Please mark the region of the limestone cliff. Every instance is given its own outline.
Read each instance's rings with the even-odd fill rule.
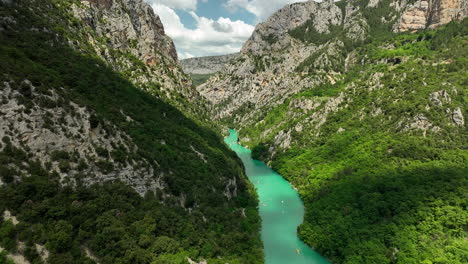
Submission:
[[[179,94],[196,103],[198,96],[195,90],[191,89],[191,81],[182,71],[179,64],[175,47],[172,40],[165,34],[163,26],[157,14],[155,14],[150,5],[141,0],[125,0],[121,1],[109,0],[82,0],[72,4],[71,9],[72,14],[81,21],[87,29],[87,39],[94,48],[99,56],[104,59],[117,70],[126,73],[128,77],[143,88],[157,95],[161,95],[173,102],[179,107],[185,107],[174,100]],[[142,65],[136,61],[144,62]]]
[[[453,20],[460,20],[467,16],[468,16],[468,2],[463,0],[418,0],[413,3],[406,6],[399,21],[395,26],[396,31],[416,30],[430,28],[435,28],[448,23]]]
[[[148,64],[157,63],[159,57],[157,53],[161,54],[175,62],[177,61],[177,54],[172,40],[165,34],[163,26],[159,18],[148,4],[140,0],[126,0],[122,1],[104,0],[82,0],[80,4],[73,7],[73,11],[75,15],[89,25],[94,32],[99,36],[108,38],[109,42],[107,43],[109,47],[129,52]]]
[[[197,127],[198,120],[191,120],[173,106],[177,107],[189,115],[203,111],[198,93],[191,87],[191,83],[178,64],[175,48],[170,38],[164,34],[164,27],[150,6],[141,0],[72,1],[47,3],[41,0],[30,0],[7,3],[0,3],[4,15],[0,20],[0,35],[5,58],[10,58],[6,50],[17,50],[18,54],[28,53],[29,63],[19,60],[15,64],[7,59],[3,60],[0,88],[0,137],[3,141],[0,146],[0,151],[12,151],[25,152],[30,161],[36,162],[55,175],[63,186],[90,186],[94,184],[112,181],[121,181],[131,186],[141,195],[150,192],[178,196],[177,205],[191,190],[173,192],[169,189],[179,188],[174,182],[170,188],[167,182],[180,173],[178,165],[173,168],[167,162],[168,157],[164,150],[192,156],[197,163],[205,164],[210,160],[209,145],[201,138],[195,139],[181,131],[188,129],[196,134],[207,130]],[[6,162],[9,173],[8,181],[17,182],[29,171],[24,167]],[[236,175],[219,175],[218,179],[230,187]],[[229,199],[236,194],[227,190],[225,198]],[[141,141],[143,135],[148,136],[147,141]],[[146,122],[154,124],[144,129]],[[35,73],[40,70],[48,73]]]
[[[238,56],[238,52],[234,54],[224,55],[218,56],[214,56],[198,57],[194,58],[184,59],[180,61],[182,68],[186,74],[211,74],[220,71],[224,66],[228,62]]]
[[[321,56],[313,60],[315,66],[322,69],[337,64],[344,64],[344,60],[340,58],[344,43],[339,39],[332,39],[323,43],[312,40],[301,40],[291,35],[291,31],[301,25],[305,26],[304,32],[298,35],[303,35],[307,32],[315,32],[318,36],[335,34],[330,31],[340,28],[345,31],[351,40],[358,41],[365,39],[368,34],[368,26],[367,21],[359,10],[359,6],[343,2],[336,4],[331,1],[321,2],[310,1],[285,6],[274,14],[265,22],[258,25],[249,40],[244,44],[240,56],[235,59],[220,72],[205,83],[197,88],[203,96],[214,104],[213,115],[217,118],[224,118],[238,112],[243,114],[233,116],[240,123],[240,119],[246,120],[260,108],[280,103],[288,96],[298,92],[305,87],[310,87],[322,81],[335,78],[335,71],[331,71],[326,75],[316,78],[304,78],[298,70],[299,65],[306,59],[315,56]]]
[[[457,0],[423,1],[360,0],[334,2],[326,1],[320,3],[312,1],[288,5],[279,10],[264,22],[258,25],[249,40],[245,43],[239,56],[213,77],[197,88],[202,95],[212,103],[212,114],[216,119],[230,118],[237,124],[246,124],[250,118],[273,106],[280,104],[289,96],[303,90],[329,81],[333,83],[339,81],[343,73],[353,61],[353,53],[349,51],[367,40],[383,34],[390,34],[392,30],[403,31],[438,27],[454,19],[460,20],[467,16],[467,1]]]

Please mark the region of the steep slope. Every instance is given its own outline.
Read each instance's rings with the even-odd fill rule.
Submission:
[[[150,6],[142,1],[120,1],[94,0],[92,1],[79,1],[71,5],[71,13],[82,22],[87,31],[82,33],[98,55],[104,60],[115,70],[121,72],[124,76],[143,89],[178,107],[187,112],[198,112],[202,107],[201,100],[197,92],[190,87],[191,83],[190,78],[184,74],[178,63],[177,54],[172,40],[164,33],[164,29],[158,16],[154,14]]]
[[[254,156],[267,162],[297,188],[305,202],[306,216],[299,232],[304,241],[336,263],[466,263],[467,239],[466,191],[468,187],[466,112],[467,76],[467,1],[368,1],[315,2],[288,5],[258,26],[239,57],[198,89],[212,104],[212,116],[239,130],[242,143],[252,148]],[[443,28],[439,27],[452,20],[456,20]],[[397,33],[408,30],[414,33]]]
[[[274,14],[263,23],[259,24],[250,38],[244,45],[240,55],[224,69],[198,88],[201,94],[214,105],[213,114],[218,119],[229,118],[240,124],[249,125],[250,118],[264,111],[263,108],[282,103],[285,98],[302,90],[329,81],[337,81],[346,67],[346,58],[350,51],[371,39],[390,37],[393,31],[434,27],[453,18],[460,19],[468,15],[467,1],[456,0],[428,1],[404,1],[384,0],[378,1],[354,0],[337,2],[329,1],[319,3],[312,1],[287,5]]]
[[[468,186],[467,149],[468,140],[465,125],[467,84],[466,45],[467,38],[466,19],[463,25],[451,25],[447,29],[414,35],[403,35],[393,40],[366,46],[356,52],[357,64],[348,72],[343,80],[334,84],[328,83],[297,94],[265,114],[257,126],[240,130],[251,141],[246,143],[252,146],[256,156],[270,162],[271,166],[295,185],[304,199],[307,210],[304,224],[300,230],[301,238],[336,263],[422,263],[427,262],[464,263],[467,259],[462,252],[467,249],[466,234],[466,190]]]
[[[257,263],[262,259],[258,234],[259,225],[253,189],[247,184],[240,162],[209,126],[192,117],[205,110],[197,102],[199,96],[179,67],[172,42],[164,33],[158,18],[147,4],[140,0],[70,1],[22,0],[24,1],[0,1],[0,216],[0,246],[10,253],[24,257],[32,263],[186,263],[186,258],[207,259],[212,263]]]

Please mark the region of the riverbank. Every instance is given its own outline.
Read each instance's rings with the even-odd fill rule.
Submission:
[[[302,223],[304,215],[304,206],[298,194],[291,184],[261,161],[251,159],[251,151],[238,143],[238,136],[237,132],[229,129],[230,133],[225,139],[226,144],[237,154],[244,164],[248,178],[254,185],[258,194],[259,200],[259,212],[262,219],[261,237],[264,245],[265,261],[266,264],[281,264],[285,263],[296,264],[328,264],[331,263],[311,249],[300,240],[297,234],[297,227]]]

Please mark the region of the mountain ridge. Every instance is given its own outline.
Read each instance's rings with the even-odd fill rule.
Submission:
[[[232,59],[238,56],[239,53],[234,53],[232,54],[223,55],[215,56],[209,56],[199,57],[184,59],[180,61],[182,68],[186,74],[212,74],[221,70],[224,65],[225,64]]]
[[[238,130],[241,143],[251,148],[254,158],[264,161],[296,187],[304,201],[306,214],[298,233],[304,242],[335,263],[463,263],[467,261],[462,253],[467,247],[464,227],[466,216],[463,190],[467,188],[466,115],[467,72],[466,57],[467,22],[466,1],[359,1],[305,2],[286,6],[257,27],[252,36],[245,44],[240,56],[196,89],[211,103],[211,116],[225,125]],[[453,225],[446,215],[451,215],[458,224]],[[307,11],[313,12],[308,18]]]
[[[21,256],[30,263],[162,263],[186,262],[188,257],[195,260],[223,261],[235,263],[258,263],[262,255],[258,234],[259,222],[254,191],[247,181],[240,162],[215,132],[216,124],[207,121],[203,101],[179,66],[172,42],[164,33],[162,25],[148,4],[140,0],[71,1],[51,0],[0,1],[0,139],[0,215],[15,217],[0,217],[0,262],[6,261],[5,251],[10,256]]]

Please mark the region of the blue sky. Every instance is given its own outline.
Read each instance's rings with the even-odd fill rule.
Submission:
[[[235,11],[231,11],[227,9],[225,5],[228,1],[226,0],[209,0],[205,2],[201,1],[198,2],[196,11],[196,15],[216,20],[220,17],[225,17],[235,21],[235,20],[239,20],[243,21],[248,24],[252,25],[256,25],[256,16],[244,9],[238,9]],[[196,21],[189,13],[185,11],[180,9],[175,9],[176,13],[178,14],[182,22],[187,28],[196,29]]]
[[[155,13],[159,15],[164,25],[166,33],[174,40],[180,59],[192,57],[227,54],[240,51],[243,44],[250,36],[254,29],[256,24],[265,20],[273,13],[280,8],[287,4],[307,0],[144,0],[153,6]]]

